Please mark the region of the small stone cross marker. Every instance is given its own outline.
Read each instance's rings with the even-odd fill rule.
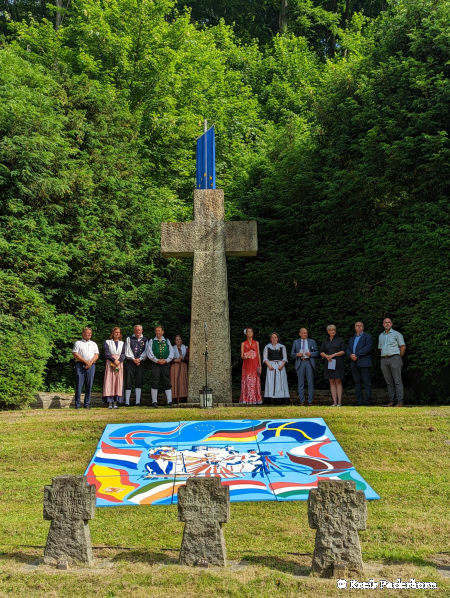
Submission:
[[[365,495],[363,491],[357,491],[355,481],[338,480],[334,481],[320,480],[317,489],[310,490],[308,502],[308,516],[310,528],[317,530],[316,534],[312,568],[312,573],[320,577],[347,576],[361,576],[363,572],[363,565],[358,530],[366,530],[367,510]]]
[[[207,323],[209,342],[208,384],[213,390],[214,402],[232,402],[230,335],[226,256],[254,256],[257,252],[257,223],[253,221],[225,221],[224,196],[223,190],[196,189],[194,193],[194,221],[181,223],[173,222],[161,224],[161,249],[163,257],[194,257],[193,272],[190,339],[189,386],[188,402],[199,402],[199,392],[205,382],[204,349],[204,323]]]
[[[95,515],[96,486],[87,484],[87,478],[83,475],[61,475],[53,478],[52,485],[44,486],[44,520],[51,520],[50,528],[44,553],[44,563],[55,565],[64,560],[73,563],[88,565],[93,565],[93,558],[89,522]]]
[[[179,521],[184,521],[185,525],[180,553],[180,563],[186,565],[194,565],[198,562],[203,564],[206,559],[210,565],[226,566],[226,547],[222,527],[222,523],[228,522],[230,517],[230,506],[229,487],[221,485],[221,478],[189,478],[185,486],[181,486],[178,491],[178,515]]]

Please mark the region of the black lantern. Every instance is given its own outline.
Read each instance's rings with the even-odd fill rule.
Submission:
[[[213,408],[213,392],[211,388],[207,386],[203,386],[201,390],[200,391],[200,408],[206,408],[208,409]]]

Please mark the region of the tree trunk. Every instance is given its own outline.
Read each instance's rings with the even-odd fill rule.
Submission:
[[[287,29],[287,12],[288,0],[280,0],[280,4],[279,25],[279,30],[281,34],[285,33]]]
[[[335,33],[333,32],[330,37],[330,57],[333,59],[335,57],[336,39]],[[333,14],[336,14],[337,6],[337,0],[334,0],[332,10]]]
[[[57,9],[55,23],[55,31],[59,31],[58,30],[61,24],[62,18],[62,14],[60,9],[62,8],[62,0],[55,0]]]
[[[351,0],[346,0],[346,6],[344,16],[344,30],[348,29],[347,28],[350,14],[350,8]]]

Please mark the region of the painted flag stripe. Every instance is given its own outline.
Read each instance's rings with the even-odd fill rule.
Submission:
[[[137,470],[138,468],[137,464],[133,462],[130,462],[126,460],[114,459],[109,458],[111,457],[104,458],[96,456],[94,459],[95,463],[104,464],[108,466],[113,466],[111,465],[126,467],[130,469]]]
[[[129,449],[125,449],[113,447],[104,442],[102,442],[101,446],[101,450],[109,454],[114,454],[127,455],[131,457],[138,456],[138,459],[142,454],[143,450]]]
[[[115,453],[105,452],[102,448],[96,453],[95,458],[99,457],[105,460],[109,459],[119,461],[126,462],[130,462],[136,464],[140,461],[141,453],[132,455],[134,456],[123,455],[120,453]]]
[[[242,484],[245,484],[250,487],[259,487],[266,488],[266,484],[264,482],[254,481],[248,481],[237,480],[233,481],[227,481],[222,484],[227,485],[231,487],[234,486],[242,486]]]
[[[123,437],[118,437],[110,436],[110,440],[125,440],[129,444],[133,444],[133,439],[139,440],[143,440],[149,436],[155,435],[162,436],[169,436],[174,434],[180,430],[185,424],[181,423],[176,428],[169,430],[134,430],[128,433]],[[140,437],[135,434],[145,434],[145,436]]]
[[[156,495],[163,494],[167,496],[166,492],[169,490],[171,495],[173,488],[173,481],[170,482],[159,482],[154,485],[151,485],[151,487],[146,486],[138,490],[128,497],[127,498],[128,501],[138,504],[149,504],[142,502],[146,499],[153,497],[154,501]]]

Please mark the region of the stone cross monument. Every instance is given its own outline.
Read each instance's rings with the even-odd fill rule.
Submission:
[[[231,359],[226,257],[253,256],[257,254],[257,225],[255,221],[224,221],[224,192],[219,189],[195,189],[194,194],[194,221],[182,223],[161,223],[161,248],[163,257],[194,257],[193,274],[190,341],[189,384],[189,402],[198,402],[200,389],[205,385],[204,336],[204,323],[207,323],[209,360],[208,365],[208,384],[212,389],[215,402],[232,402],[231,373]]]
[[[365,495],[363,491],[357,491],[355,482],[342,480],[330,481],[322,480],[318,482],[318,488],[310,491],[308,502],[308,516],[310,528],[317,530],[316,534],[312,568],[312,573],[320,577],[330,577],[357,578],[363,575],[363,565],[358,530],[366,530],[367,512]]]
[[[181,486],[178,491],[178,517],[180,521],[186,521],[184,530],[180,554],[180,564],[193,565],[206,560],[208,564],[219,566],[226,566],[226,547],[222,527],[222,523],[228,522],[230,517],[230,504],[229,487],[221,485],[221,480],[217,477],[211,478],[189,478],[185,486]]]
[[[87,485],[87,478],[83,475],[61,475],[53,478],[52,485],[44,487],[44,520],[51,520],[50,528],[44,553],[44,564],[57,565],[59,561],[63,561],[91,566],[93,562],[91,539],[88,521],[94,518],[95,512],[96,489],[95,485]]]

